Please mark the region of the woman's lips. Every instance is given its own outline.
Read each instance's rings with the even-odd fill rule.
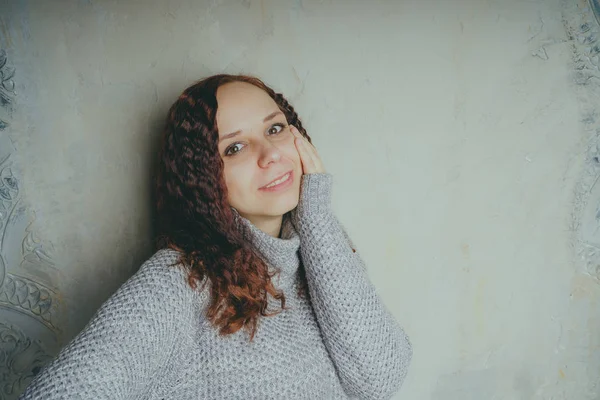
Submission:
[[[293,182],[293,171],[289,171],[288,173],[284,174],[273,181],[267,185],[260,188],[259,190],[263,191],[272,192],[282,190],[288,188]],[[283,178],[287,178],[283,181],[277,184],[269,187],[267,186],[273,183]]]

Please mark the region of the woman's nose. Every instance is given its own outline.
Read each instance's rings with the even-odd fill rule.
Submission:
[[[259,166],[263,168],[267,167],[271,163],[280,161],[281,157],[281,153],[279,149],[271,143],[267,142],[268,143],[264,143],[260,153],[259,160]]]

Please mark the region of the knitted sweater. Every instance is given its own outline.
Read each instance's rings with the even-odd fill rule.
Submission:
[[[94,399],[179,399],[388,399],[398,391],[405,377],[413,353],[409,339],[382,302],[369,278],[362,260],[330,208],[332,179],[330,174],[303,175],[299,206],[284,221],[280,238],[270,237],[238,214],[238,226],[270,266],[281,268],[281,274],[273,278],[273,284],[285,292],[287,311],[260,319],[254,340],[250,343],[244,330],[222,337],[207,321],[204,314],[209,301],[206,290],[193,290],[187,285],[185,267],[170,267],[177,259],[178,253],[169,249],[159,250],[102,305],[87,325],[33,380],[19,399]],[[280,303],[271,298],[268,310],[273,310]],[[298,287],[304,287],[304,296],[298,296]]]

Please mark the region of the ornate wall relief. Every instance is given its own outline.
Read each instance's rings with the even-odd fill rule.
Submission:
[[[16,398],[30,381],[60,348],[61,320],[61,306],[60,297],[49,281],[42,276],[36,277],[27,272],[27,266],[34,265],[40,270],[47,267],[54,268],[54,263],[41,242],[35,235],[33,213],[26,206],[21,195],[17,169],[12,156],[15,150],[10,136],[19,133],[14,131],[12,121],[16,108],[16,100],[18,96],[15,90],[16,69],[12,67],[6,50],[0,48],[0,400],[7,400]]]

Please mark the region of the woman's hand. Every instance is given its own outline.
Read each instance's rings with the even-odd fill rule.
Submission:
[[[303,174],[309,174],[326,173],[322,162],[315,147],[305,138],[302,135],[295,126],[290,125],[290,129],[295,138],[295,144],[301,159]]]

